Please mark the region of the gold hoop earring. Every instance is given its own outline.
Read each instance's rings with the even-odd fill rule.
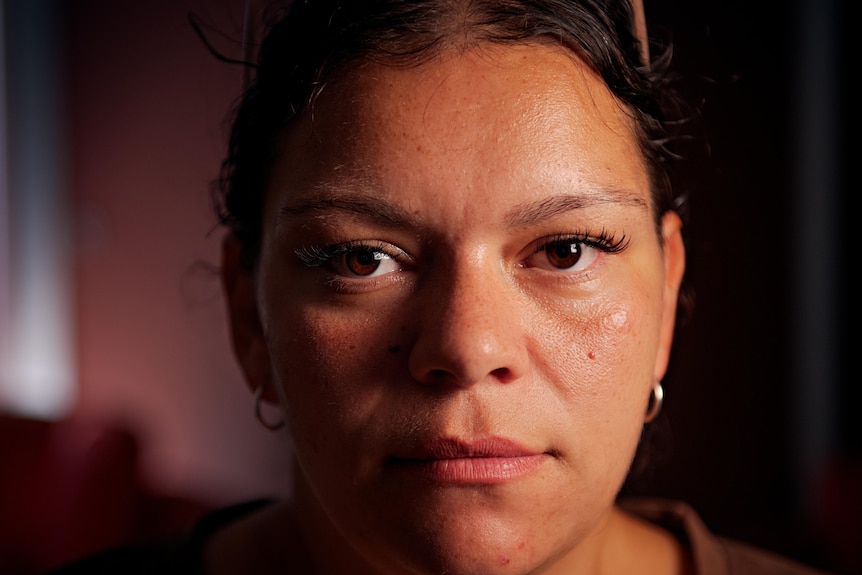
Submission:
[[[661,409],[663,402],[663,388],[660,381],[656,381],[651,393],[647,408],[647,411],[644,418],[644,423],[650,423],[657,417]]]
[[[263,416],[261,407],[263,394],[267,386],[267,383],[256,388],[254,393],[255,415],[256,418],[261,425],[268,430],[273,431],[281,429],[285,424],[284,419],[277,421],[279,422],[272,423],[266,420]]]

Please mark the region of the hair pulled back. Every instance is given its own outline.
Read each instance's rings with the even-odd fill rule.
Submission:
[[[666,155],[661,101],[662,89],[660,62],[643,63],[641,43],[635,34],[632,0],[358,0],[298,0],[272,13],[275,17],[259,48],[257,62],[246,64],[253,67],[254,77],[234,112],[227,154],[223,161],[214,200],[220,223],[230,229],[241,241],[243,265],[254,267],[259,249],[265,192],[282,134],[340,72],[357,63],[370,61],[391,66],[416,66],[450,50],[463,50],[482,43],[502,44],[536,42],[559,45],[573,52],[594,69],[634,118],[644,158],[650,172],[652,201],[658,230],[658,217],[674,205],[664,160]]]

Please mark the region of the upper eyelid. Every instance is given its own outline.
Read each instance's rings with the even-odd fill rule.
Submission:
[[[606,228],[602,228],[600,232],[596,233],[589,231],[578,231],[574,233],[563,233],[536,239],[531,245],[534,252],[540,251],[552,243],[563,242],[580,243],[583,245],[597,249],[607,253],[618,253],[624,251],[628,246],[630,242],[630,238],[624,233],[617,238],[616,234],[607,230]]]
[[[294,250],[295,255],[307,265],[318,266],[342,254],[358,249],[369,249],[399,260],[411,261],[416,259],[405,250],[392,243],[381,240],[349,240],[341,242],[335,242],[324,245],[313,244],[300,247]],[[616,234],[603,228],[598,232],[577,230],[573,232],[556,234],[539,238],[530,243],[527,249],[532,253],[540,251],[550,244],[557,242],[576,242],[609,253],[617,253],[626,249],[629,243],[629,239],[626,234],[622,234],[618,240]]]
[[[340,255],[361,249],[366,249],[385,254],[386,256],[399,261],[409,261],[413,258],[404,250],[392,244],[377,240],[373,241],[361,240],[350,240],[323,245],[306,245],[293,250],[294,254],[306,265],[314,267],[324,265]]]

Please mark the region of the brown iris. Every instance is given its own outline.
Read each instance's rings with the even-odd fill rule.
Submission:
[[[369,249],[358,249],[347,253],[344,256],[345,265],[350,272],[358,276],[367,276],[373,274],[379,268],[381,256],[373,250]]]
[[[544,249],[549,262],[553,266],[559,269],[565,269],[573,267],[580,260],[582,252],[580,243],[570,241],[562,241],[558,242],[551,242],[546,245]]]

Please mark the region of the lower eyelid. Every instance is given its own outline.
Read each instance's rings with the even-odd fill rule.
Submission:
[[[348,277],[337,274],[331,272],[327,272],[324,282],[326,286],[338,293],[349,294],[360,294],[377,290],[388,285],[398,285],[403,283],[401,274],[390,273],[379,276],[373,276],[365,279]]]

